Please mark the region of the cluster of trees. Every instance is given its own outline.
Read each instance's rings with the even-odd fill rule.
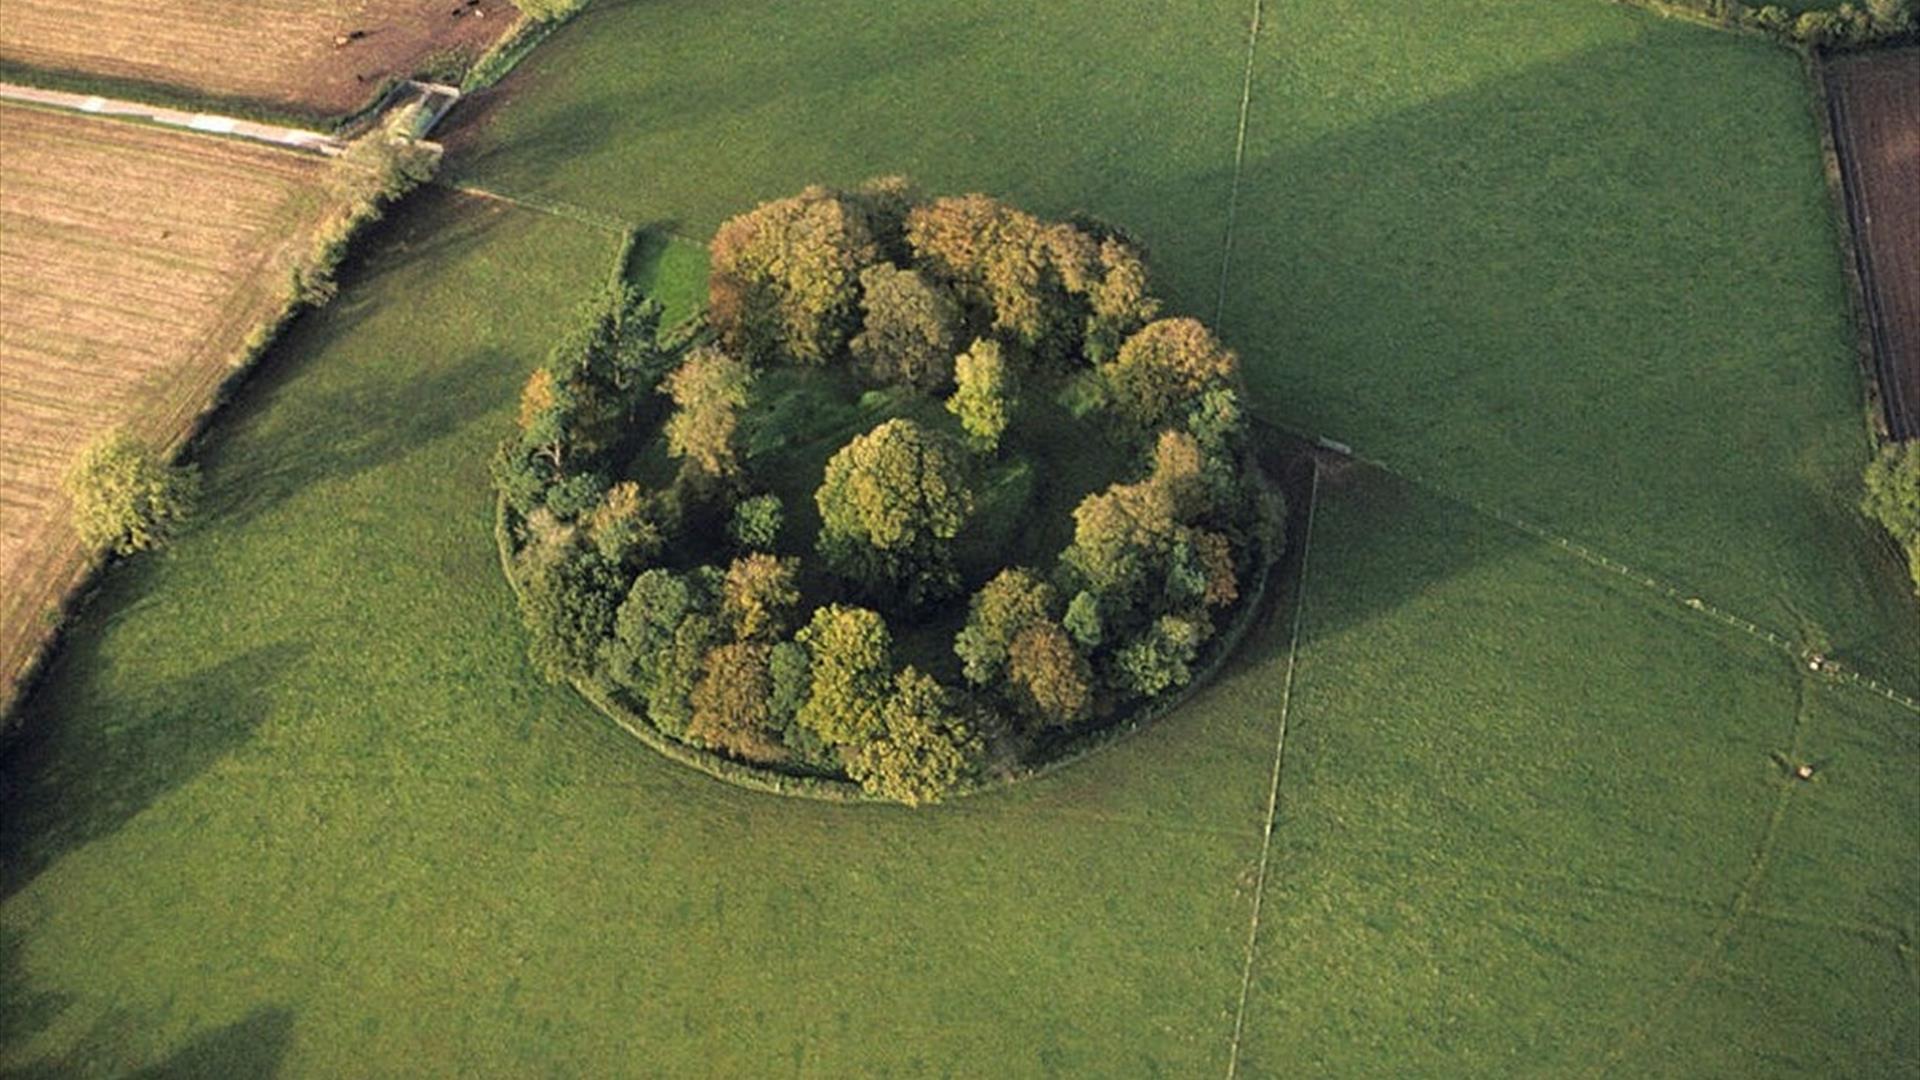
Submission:
[[[1685,5],[1726,24],[1761,30],[1780,38],[1815,46],[1852,46],[1889,40],[1912,33],[1917,27],[1914,0],[1865,0],[1861,3],[1842,3],[1830,8],[1816,8],[1795,12],[1776,4],[1756,4],[1733,0],[1680,0]]]
[[[523,389],[516,431],[495,459],[534,662],[552,678],[590,681],[667,735],[748,763],[855,780],[871,792],[910,803],[930,801],[984,769],[989,750],[1016,761],[1054,733],[1075,730],[1190,682],[1202,649],[1274,541],[1274,508],[1251,479],[1235,357],[1194,319],[1161,318],[1139,250],[1117,231],[1092,223],[1049,223],[981,195],[927,200],[891,178],[847,192],[815,187],[729,220],[715,236],[706,322],[663,335],[657,306],[624,289],[599,297]],[[977,511],[969,476],[1002,448],[1023,401],[1051,394],[1140,446],[1141,474],[1088,496],[1074,512],[1074,540],[1052,568],[1007,567],[964,599],[954,547]],[[831,455],[815,496],[819,535],[781,540],[787,517],[777,496],[755,493],[743,433],[758,371],[774,365],[842,366],[866,380],[944,399],[959,434],[906,418],[887,419]],[[896,666],[890,617],[917,620],[939,605],[965,602],[968,616],[953,645],[963,676],[955,686],[914,665]],[[617,473],[654,427],[680,466],[671,483],[652,492]],[[819,606],[804,611],[801,543],[809,540],[828,577]],[[718,546],[729,553],[714,562],[691,555]]]
[[[1906,555],[1917,594],[1920,594],[1920,439],[1889,445],[1869,464],[1864,477],[1865,494],[1861,508],[1872,519],[1885,528]]]

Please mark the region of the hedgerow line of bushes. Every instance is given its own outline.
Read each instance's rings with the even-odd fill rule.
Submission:
[[[20,703],[58,645],[61,633],[110,556],[125,556],[164,545],[190,516],[199,498],[198,467],[184,459],[194,439],[302,310],[326,306],[337,292],[336,274],[355,238],[411,190],[430,179],[440,160],[438,147],[393,136],[385,126],[356,139],[331,165],[326,183],[334,205],[287,267],[274,313],[249,333],[214,393],[187,421],[169,446],[157,447],[134,437],[123,427],[110,428],[81,448],[61,480],[72,505],[71,523],[92,555],[90,564],[73,589],[42,616],[53,630],[0,691],[0,735],[12,730]]]
[[[893,179],[848,192],[816,187],[734,218],[716,233],[705,318],[663,332],[659,306],[622,284],[595,299],[524,387],[516,428],[495,457],[501,553],[529,631],[529,656],[548,678],[569,682],[644,741],[710,773],[767,790],[920,803],[1017,775],[1131,725],[1157,702],[1176,698],[1236,640],[1265,583],[1284,510],[1257,473],[1239,403],[1237,359],[1194,319],[1160,318],[1139,251],[1120,233],[1091,223],[1048,223],[982,196],[926,200]],[[1048,571],[1012,565],[976,585],[953,643],[960,680],[895,662],[895,624],[913,633],[959,606],[966,591],[956,554],[977,509],[972,482],[1004,454],[1011,421],[1055,402],[1083,422],[1121,430],[1141,461],[1138,478],[1087,495],[1073,513],[1073,539]],[[746,449],[757,380],[783,369],[809,379],[845,371],[909,404],[832,454],[813,494],[821,526],[804,555],[778,543],[788,516],[776,495],[755,488],[772,466]],[[670,482],[643,487],[629,465],[662,438],[677,468]],[[948,421],[915,420],[914,401],[943,402]]]
[[[1717,25],[1762,33],[1787,43],[1816,48],[1857,48],[1910,39],[1920,27],[1912,0],[1863,0],[1858,4],[1850,2],[1794,13],[1776,4],[1758,4],[1735,0],[1618,0],[1623,3],[1669,14],[1682,14]]]

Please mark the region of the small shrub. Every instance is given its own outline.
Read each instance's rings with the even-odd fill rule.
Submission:
[[[771,551],[775,548],[784,520],[784,512],[781,500],[777,495],[767,493],[744,499],[735,505],[729,524],[729,534],[740,547],[749,551]]]
[[[192,513],[200,492],[199,472],[193,465],[170,466],[152,448],[121,429],[112,429],[85,447],[64,477],[64,488],[72,503],[72,521],[83,542],[91,548],[106,548],[123,555],[162,546]]]
[[[1906,554],[1916,593],[1920,595],[1920,439],[1888,447],[1868,465],[1864,477],[1863,512],[1885,529]]]

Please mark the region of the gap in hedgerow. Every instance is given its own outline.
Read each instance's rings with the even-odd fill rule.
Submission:
[[[915,803],[1028,773],[1172,700],[1229,649],[1276,557],[1285,506],[1262,479],[1249,442],[1236,357],[1198,320],[1164,315],[1139,245],[1118,229],[1086,218],[1051,223],[983,195],[927,198],[896,177],[844,191],[815,186],[728,220],[712,239],[708,307],[694,320],[663,330],[659,305],[621,284],[594,298],[522,389],[516,429],[495,458],[503,562],[519,596],[534,664],[551,679],[569,681],[647,741],[723,776],[778,790],[851,793]]]

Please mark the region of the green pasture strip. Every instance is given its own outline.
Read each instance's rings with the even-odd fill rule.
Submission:
[[[1057,774],[925,812],[805,803],[736,790],[655,755],[566,690],[542,685],[523,662],[524,636],[490,544],[486,458],[511,421],[515,391],[584,291],[602,283],[616,244],[605,232],[429,189],[392,214],[329,308],[302,316],[203,443],[209,511],[167,554],[118,566],[26,710],[24,737],[0,762],[8,809],[0,823],[0,1068],[111,1076],[157,1065],[207,1075],[342,1076],[399,1064],[423,1073],[607,1075],[644,1065],[657,1073],[920,1075],[963,1062],[986,1073],[1204,1075],[1224,1068],[1271,754],[1284,621],[1270,616],[1212,685],[1179,713]],[[673,280],[671,248],[636,274]]]
[[[1868,446],[1840,255],[1821,164],[1814,100],[1792,52],[1607,5],[1564,4],[1432,5],[1390,17],[1363,3],[1281,3],[1262,42],[1223,335],[1244,350],[1261,412],[1296,429],[1330,436],[1445,489],[1503,508],[1913,694],[1920,693],[1920,622],[1889,555],[1854,507]],[[1347,31],[1288,36],[1277,28],[1310,25]]]
[[[1712,629],[1610,576],[1484,517],[1378,472],[1363,469],[1322,485],[1275,840],[1242,1050],[1242,1073],[1590,1075],[1610,1066],[1627,1075],[1762,1075],[1788,1060],[1846,1076],[1895,1074],[1914,1046],[1916,991],[1897,982],[1900,934],[1920,911],[1913,867],[1920,845],[1911,817],[1916,759],[1913,728],[1897,709],[1857,690],[1812,682],[1787,658],[1741,634]],[[1788,768],[1804,759],[1818,763],[1815,782],[1791,780]],[[1791,996],[1797,1027],[1781,1029],[1774,1006]],[[1845,962],[1873,952],[1866,986]],[[1871,940],[1846,923],[1879,928]]]

